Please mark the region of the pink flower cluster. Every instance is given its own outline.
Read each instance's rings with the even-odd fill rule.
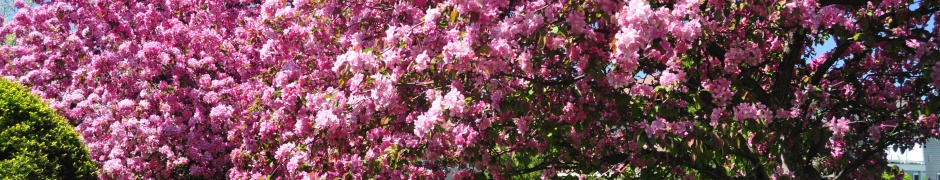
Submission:
[[[767,124],[771,124],[774,118],[773,111],[771,111],[763,104],[758,103],[756,104],[739,104],[734,107],[734,119],[738,121],[751,120],[749,119],[759,120],[763,120]]]
[[[667,52],[678,51],[684,51],[689,47],[689,43],[700,35],[701,26],[697,12],[700,1],[678,1],[673,9],[661,8],[654,10],[647,1],[639,0],[631,0],[614,16],[620,28],[613,39],[613,51],[610,58],[613,66],[616,66],[618,71],[631,72],[637,70],[639,65],[638,61],[641,56],[638,51],[649,51],[646,55],[668,64],[674,64],[677,54],[671,53],[664,53],[650,47],[651,41],[671,35],[677,37],[675,44],[663,42],[667,48]],[[674,82],[682,82],[686,73],[676,68],[663,72],[660,82],[666,84],[670,84]],[[617,80],[624,78],[618,77],[619,73],[609,73],[610,78],[619,83],[611,83],[615,86],[629,85],[630,81]],[[687,17],[693,20],[687,22],[682,21]]]
[[[930,1],[890,1],[853,4],[819,0],[741,3],[712,0],[667,0],[517,1],[495,0],[389,1],[227,0],[211,1],[149,0],[125,1],[49,1],[31,5],[16,0],[16,14],[0,28],[5,43],[0,48],[0,76],[20,82],[42,97],[81,133],[104,179],[176,179],[180,178],[279,179],[444,179],[450,174],[460,178],[483,174],[492,179],[518,178],[510,175],[532,169],[545,177],[574,171],[618,174],[617,170],[645,169],[674,178],[735,179],[763,175],[783,177],[808,177],[786,167],[812,167],[823,173],[852,171],[841,178],[860,177],[879,170],[885,159],[856,156],[881,142],[907,149],[939,134],[935,106],[940,82],[938,6]],[[816,149],[813,162],[780,161],[785,156],[811,154],[808,149]],[[837,47],[829,52],[816,52],[814,43],[834,41]],[[744,164],[773,164],[763,174]],[[733,165],[708,172],[697,166],[711,167]],[[733,144],[746,136],[747,145]],[[791,136],[796,133],[818,135],[811,137]]]
[[[645,125],[644,129],[648,137],[652,137],[663,138],[667,134],[678,135],[676,136],[685,137],[692,133],[695,122],[669,122],[662,118],[658,118],[649,124]]]
[[[850,121],[847,119],[843,117],[841,118],[837,118],[833,117],[832,119],[828,121],[828,127],[832,132],[835,138],[842,138],[849,130],[849,125]]]

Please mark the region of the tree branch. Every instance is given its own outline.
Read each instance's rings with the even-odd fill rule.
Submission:
[[[774,75],[774,83],[771,88],[771,92],[777,100],[776,107],[772,106],[769,108],[774,109],[789,107],[790,101],[792,94],[792,80],[795,74],[795,65],[802,60],[803,47],[805,46],[805,35],[800,30],[796,31],[792,31],[787,35],[791,39],[783,51],[784,55],[782,61],[777,67],[777,71]]]
[[[851,44],[848,42],[844,41],[839,43],[834,51],[830,55],[822,65],[818,66],[816,71],[813,74],[811,78],[811,84],[815,86],[815,85],[819,85],[820,81],[829,69],[837,60],[841,58],[844,53],[848,48]]]
[[[699,166],[690,161],[679,160],[677,161],[669,161],[679,165],[693,169],[714,179],[731,179],[731,177],[724,173],[723,169],[718,168],[709,166]],[[644,153],[651,154],[656,157],[663,158],[670,157],[673,155],[669,153],[652,150],[644,150]],[[621,154],[616,154],[607,157],[617,157],[622,158],[621,162],[626,160],[628,156]],[[690,158],[671,157],[677,159],[688,159]]]
[[[729,153],[742,156],[744,157],[751,162],[752,166],[753,164],[756,169],[757,173],[757,179],[767,180],[771,177],[767,174],[766,169],[762,163],[761,162],[758,156],[751,151],[748,147],[744,147],[742,148],[737,148],[739,149],[743,149],[743,151],[739,150],[730,150]]]
[[[526,174],[538,171],[544,170],[551,167],[567,168],[571,168],[575,166],[557,166],[549,165],[557,162],[548,163],[550,162],[543,162],[531,168],[521,169],[520,169],[507,173],[511,176]]]
[[[523,76],[505,73],[504,73],[500,75],[506,76],[524,79],[524,80],[538,84],[550,86],[557,85],[566,85],[574,83],[586,77],[586,75],[579,75],[574,77],[570,79],[564,79],[546,80],[531,78]]]
[[[396,84],[398,86],[424,86],[433,84],[433,82],[429,81],[425,81],[427,82],[404,82]]]
[[[823,0],[819,1],[820,8],[821,7],[822,7],[830,5],[841,5],[858,6],[862,6],[867,4],[867,1],[853,0]]]
[[[884,151],[885,148],[889,145],[888,141],[881,141],[877,144],[880,144],[875,147],[875,149],[871,149],[861,156],[857,158],[851,163],[842,169],[838,174],[836,179],[844,179],[848,176],[849,172],[853,172],[865,162],[871,158],[876,153]]]
[[[753,97],[763,104],[776,107],[778,105],[772,105],[775,103],[769,98],[773,97],[763,89],[757,81],[750,77],[745,75],[739,75],[741,84],[738,85],[745,87],[749,93],[754,93]]]

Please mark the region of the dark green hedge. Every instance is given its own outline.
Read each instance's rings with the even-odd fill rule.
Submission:
[[[96,165],[90,160],[88,150],[84,145],[80,137],[66,121],[40,99],[34,95],[25,87],[9,81],[4,78],[0,78],[0,179],[96,179]]]

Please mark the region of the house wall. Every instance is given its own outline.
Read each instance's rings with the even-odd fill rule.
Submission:
[[[925,145],[923,150],[924,152],[925,174],[923,179],[936,180],[940,180],[940,143],[937,139],[931,138]]]

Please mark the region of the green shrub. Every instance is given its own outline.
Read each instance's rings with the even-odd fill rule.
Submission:
[[[38,97],[31,94],[27,88],[0,77],[0,179],[96,179],[96,165],[90,160],[88,151],[79,136],[63,118],[59,116]]]

